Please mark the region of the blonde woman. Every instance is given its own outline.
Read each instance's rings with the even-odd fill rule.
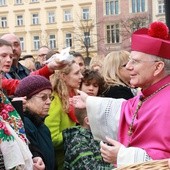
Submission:
[[[52,139],[56,154],[57,166],[59,170],[63,169],[64,156],[63,143],[63,138],[62,131],[65,129],[73,126],[76,125],[77,120],[74,114],[74,108],[69,103],[69,98],[74,96],[75,94],[76,96],[75,89],[79,89],[83,76],[82,77],[80,66],[73,61],[71,63],[67,65],[64,69],[60,69],[62,70],[56,72],[51,79],[51,80],[53,87],[54,92],[53,90],[54,99],[51,103],[49,113],[49,115],[45,120],[46,125],[48,126],[51,132]]]
[[[96,70],[100,72],[101,72],[102,66],[102,62],[104,61],[100,58],[96,56],[92,58],[90,62],[89,67],[91,69]]]
[[[129,72],[126,68],[126,64],[128,63],[130,53],[127,51],[125,51],[121,50],[123,51],[118,51],[110,52],[104,59],[102,70],[102,74],[106,83],[106,89],[103,94],[104,97],[121,98],[128,99],[133,97],[134,96],[130,87],[129,80],[130,82],[130,76]]]

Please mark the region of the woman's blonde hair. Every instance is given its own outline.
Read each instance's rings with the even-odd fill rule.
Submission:
[[[89,68],[92,69],[96,66],[100,66],[98,67],[102,68],[102,59],[96,56],[92,58],[89,65]]]
[[[114,86],[118,85],[127,86],[126,83],[128,82],[123,82],[119,73],[119,70],[126,62],[127,64],[130,54],[128,51],[122,50],[120,51],[114,51],[109,53],[104,59],[102,70],[102,74],[106,83],[108,86],[113,85],[111,86],[116,85]]]
[[[71,61],[73,62],[70,62],[67,66],[60,70],[56,70],[54,74],[50,77],[50,80],[52,84],[54,92],[56,92],[61,100],[64,111],[68,113],[69,109],[69,93],[68,88],[65,82],[62,77],[63,74],[67,75],[71,72],[72,68],[72,66],[75,62],[76,61]]]

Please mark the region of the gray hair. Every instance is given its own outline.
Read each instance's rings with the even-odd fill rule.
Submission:
[[[168,74],[169,76],[170,72],[170,59],[167,59],[163,58],[153,55],[149,55],[153,60],[160,61],[164,62],[165,66],[164,68],[167,75]]]

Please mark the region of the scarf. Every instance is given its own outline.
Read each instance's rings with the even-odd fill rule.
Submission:
[[[69,107],[69,112],[67,113],[69,117],[73,122],[78,123],[77,119],[75,115],[75,107],[74,106],[70,104]],[[71,92],[70,90],[69,97],[71,98],[76,95],[75,91],[73,89]]]
[[[32,160],[32,155],[28,148],[28,141],[26,137],[24,126],[20,116],[19,115],[7,98],[1,90],[0,91],[0,149],[3,155],[5,167],[7,170],[15,167],[20,168],[26,170],[31,170],[33,165]]]

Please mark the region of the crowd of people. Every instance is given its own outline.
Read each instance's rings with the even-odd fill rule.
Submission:
[[[62,58],[61,52],[54,51],[46,46],[42,46],[38,51],[36,60],[32,55],[28,55],[21,57],[21,48],[19,38],[14,34],[6,34],[0,37],[0,169],[51,170],[78,170],[99,169],[111,170],[117,167],[125,166],[130,164],[155,160],[170,158],[170,150],[169,145],[170,137],[168,132],[169,126],[168,120],[170,84],[170,56],[169,52],[170,46],[170,36],[168,27],[163,22],[152,22],[149,28],[143,28],[136,31],[132,34],[131,45],[131,52],[125,50],[113,51],[106,55],[102,63],[93,58],[87,67],[83,54],[76,52],[71,52],[67,55],[72,56],[72,60],[64,62],[53,57],[49,62],[44,62],[57,53]]]

